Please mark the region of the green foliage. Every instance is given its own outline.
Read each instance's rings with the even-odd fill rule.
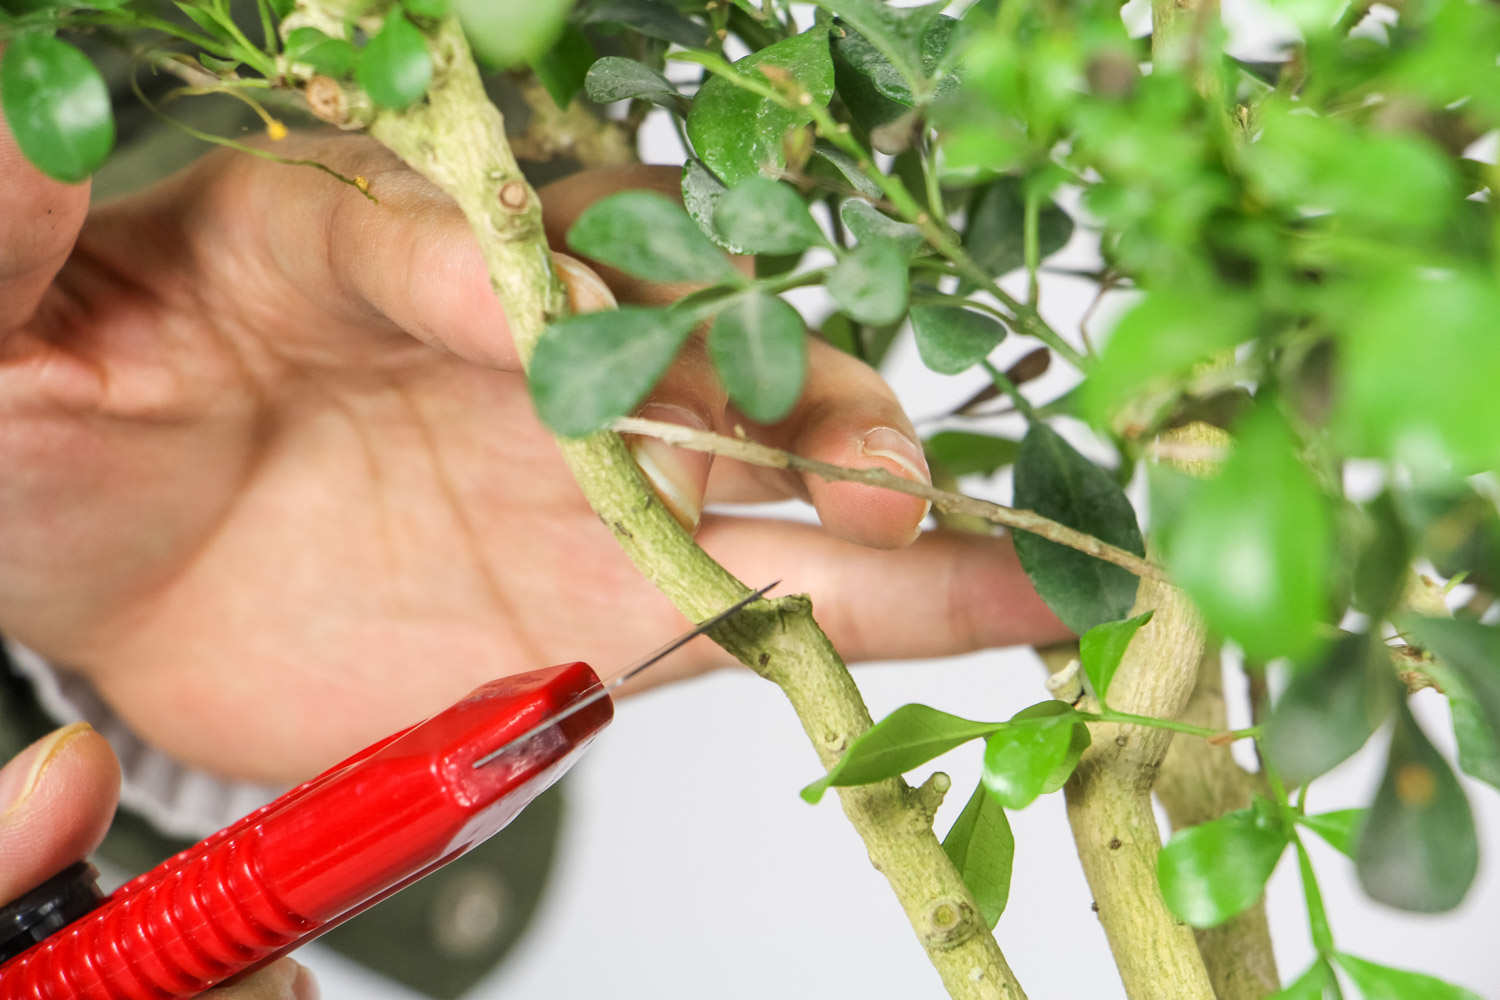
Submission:
[[[433,66],[424,35],[398,7],[391,10],[379,31],[359,53],[355,74],[357,81],[374,103],[382,107],[399,110],[408,107],[422,99],[431,83]]]
[[[1265,1000],[1341,1000],[1335,976],[1326,961],[1320,957],[1313,965],[1288,987],[1270,996]]]
[[[1478,996],[1470,991],[1423,974],[1383,966],[1345,953],[1337,953],[1334,959],[1360,992],[1364,1000],[1481,1000]]]
[[[799,195],[788,186],[756,175],[740,183],[720,197],[714,211],[714,227],[730,243],[756,254],[786,254],[797,253],[824,242],[824,237]]]
[[[1004,809],[987,791],[982,783],[977,786],[943,842],[943,848],[975,898],[986,926],[993,930],[1008,901],[1015,847],[1014,837]]]
[[[934,371],[944,374],[960,374],[984,360],[1005,336],[1005,327],[988,314],[953,306],[920,304],[910,307],[910,318],[919,353],[924,364]]]
[[[12,39],[0,63],[0,96],[6,121],[22,153],[45,174],[67,183],[83,181],[103,163],[113,146],[115,131],[107,86],[87,56],[73,46],[47,34],[27,33]]]
[[[1355,808],[1317,814],[1299,815],[1296,822],[1315,832],[1330,845],[1352,859],[1355,855],[1354,843],[1358,828],[1366,819],[1367,810]]]
[[[672,109],[681,99],[676,89],[659,71],[634,60],[613,56],[607,56],[596,61],[589,67],[585,80],[585,86],[589,99],[603,104],[621,100],[644,100]]]
[[[1134,511],[1116,480],[1082,455],[1046,425],[1034,422],[1022,443],[1015,470],[1015,504],[1137,554],[1144,554],[1144,545]],[[1138,580],[1128,571],[1029,533],[1016,530],[1014,538],[1017,555],[1037,591],[1063,623],[1080,634],[1101,623],[1125,618],[1133,604]]]
[[[1439,912],[1453,909],[1462,901],[1477,872],[1478,846],[1472,814],[1463,790],[1446,762],[1432,746],[1404,704],[1398,708],[1385,774],[1357,841],[1356,866],[1361,885],[1372,898],[1395,907],[1420,912]]]
[[[1128,647],[1138,630],[1152,619],[1154,611],[1148,611],[1140,615],[1121,621],[1101,623],[1088,630],[1079,640],[1079,656],[1082,669],[1101,705],[1106,703],[1107,691]]]
[[[588,73],[597,58],[593,45],[577,27],[568,24],[554,44],[530,63],[532,70],[559,108],[566,108],[585,87]]]
[[[542,422],[559,434],[578,436],[598,429],[614,418],[625,415],[643,399],[673,358],[695,323],[693,314],[686,311],[625,306],[617,310],[572,316],[550,325],[536,345],[530,375],[531,394]]]
[[[1437,656],[1436,662],[1423,665],[1424,669],[1437,680],[1450,702],[1454,730],[1457,737],[1460,767],[1471,775],[1500,788],[1500,630],[1471,621],[1424,618],[1404,622],[1414,640]]]
[[[1165,527],[1162,547],[1173,576],[1198,605],[1210,627],[1239,643],[1250,657],[1263,661],[1277,656],[1306,657],[1315,651],[1329,609],[1331,537],[1327,501],[1297,454],[1297,444],[1281,416],[1265,408],[1237,428],[1240,440],[1219,474],[1196,489],[1175,523]]]
[[[594,0],[581,5],[582,20],[584,24],[617,26],[662,41],[690,47],[702,46],[708,42],[708,33],[702,25],[663,0]]]
[[[1007,176],[976,189],[969,202],[962,244],[982,268],[993,275],[1001,275],[1024,266],[1023,225],[1025,200],[1024,185],[1020,178]],[[1063,247],[1071,237],[1074,228],[1071,217],[1049,200],[1039,213],[1038,236],[1040,255],[1043,259]]]
[[[828,787],[865,784],[900,775],[962,744],[1002,729],[1005,724],[976,722],[948,714],[921,704],[908,704],[897,709],[854,741],[828,774],[805,787],[800,794],[809,803],[819,802]]]
[[[812,120],[807,112],[785,108],[717,76],[706,83],[696,95],[686,119],[686,131],[699,158],[726,184],[733,185],[766,170],[778,169],[786,164],[785,139],[788,133]],[[818,27],[769,46],[734,63],[736,70],[772,85],[791,88],[810,95],[810,103],[826,105],[833,94],[833,73],[826,28]]]
[[[897,245],[909,257],[923,245],[924,239],[917,226],[897,221],[884,214],[862,199],[851,198],[843,201],[840,207],[840,219],[842,223],[857,242],[876,241],[888,241]]]
[[[316,72],[338,79],[347,78],[354,70],[358,56],[352,44],[343,39],[336,39],[313,27],[301,27],[290,32],[285,41],[284,54],[289,61],[308,64]]]
[[[989,475],[1014,462],[1019,452],[1019,442],[1005,438],[965,431],[941,431],[925,441],[925,449],[929,463],[955,477],[970,475]]]
[[[1059,790],[1072,773],[1091,738],[1083,721],[1071,707],[1061,702],[1050,701],[1034,705],[1017,713],[1011,720],[988,737],[983,761],[982,784],[1007,809],[1023,809],[1040,795]]]
[[[683,208],[660,194],[647,191],[624,191],[599,200],[582,213],[567,234],[568,246],[577,252],[631,274],[654,281],[708,283],[739,279],[739,274],[721,252],[702,233]]]
[[[1343,637],[1315,664],[1298,672],[1278,699],[1267,724],[1263,748],[1270,762],[1287,781],[1300,785],[1324,773],[1354,754],[1391,713],[1400,693],[1383,645],[1362,634]]]
[[[800,394],[806,369],[805,328],[796,310],[776,296],[757,289],[733,300],[719,314],[709,334],[708,351],[733,403],[750,419],[762,423],[772,423],[787,415]]]
[[[542,57],[562,35],[573,0],[452,0],[470,45],[480,60],[496,68],[523,66]]]
[[[871,239],[863,242],[839,260],[827,278],[825,286],[829,294],[845,313],[862,323],[877,325],[896,322],[907,312],[908,294],[906,256],[895,242]]]
[[[1261,896],[1265,885],[1290,840],[1290,832],[1261,810],[1252,808],[1233,812],[1214,820],[1179,831],[1163,846],[1158,859],[1158,881],[1168,908],[1177,916],[1194,927],[1205,928],[1220,925],[1251,906]]]

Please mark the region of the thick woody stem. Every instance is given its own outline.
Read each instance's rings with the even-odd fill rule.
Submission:
[[[426,101],[405,111],[377,113],[370,133],[453,197],[472,224],[522,359],[528,360],[546,322],[565,308],[563,290],[551,269],[536,196],[524,179],[506,142],[501,117],[485,96],[460,29],[450,18],[432,36],[435,76]],[[964,1000],[1022,1000],[1024,995],[969,893],[931,830],[930,795],[919,796],[898,778],[839,791],[844,811],[863,839],[873,865],[886,876],[951,996]],[[617,434],[603,433],[558,442],[581,490],[637,566],[689,618],[701,621],[750,591],[702,551],[646,485]],[[869,713],[843,662],[814,620],[805,596],[759,602],[714,631],[715,640],[752,669],[782,686],[825,766],[830,768],[845,748],[872,725]]]
[[[1202,823],[1249,806],[1256,780],[1236,763],[1228,746],[1204,740],[1174,740],[1163,760],[1155,790],[1174,830]],[[1194,932],[1218,1000],[1258,1000],[1279,990],[1279,979],[1263,900],[1219,927]],[[1201,660],[1197,685],[1179,720],[1212,729],[1227,729],[1222,669],[1217,650],[1210,649]]]

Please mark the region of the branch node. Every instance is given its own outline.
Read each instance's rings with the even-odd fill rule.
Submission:
[[[528,201],[528,193],[527,186],[524,182],[517,180],[511,180],[502,185],[499,191],[498,198],[502,207],[511,212],[520,212],[526,208]]]
[[[919,786],[912,793],[916,804],[923,816],[924,825],[930,826],[935,818],[936,813],[952,783],[949,775],[942,771],[935,771]]]
[[[927,911],[925,931],[923,935],[924,943],[930,948],[944,949],[953,947],[972,937],[978,926],[974,910],[967,901],[955,896],[943,896],[934,901]]]

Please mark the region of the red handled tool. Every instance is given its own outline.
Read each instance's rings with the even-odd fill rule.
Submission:
[[[381,740],[102,898],[87,864],[75,865],[0,911],[0,992],[0,1000],[174,1000],[197,995],[220,982],[269,962],[441,867],[501,830],[542,791],[558,780],[614,715],[610,690],[763,595],[769,586],[741,600],[604,683],[586,663],[575,662],[492,681],[430,719]]]

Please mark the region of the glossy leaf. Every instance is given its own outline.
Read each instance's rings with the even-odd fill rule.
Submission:
[[[594,431],[635,408],[671,362],[694,325],[692,314],[666,309],[625,306],[615,310],[573,315],[547,327],[535,348],[529,379],[532,397],[543,422],[557,433],[574,436]]]
[[[1256,902],[1289,841],[1289,832],[1252,809],[1244,809],[1175,833],[1159,853],[1157,875],[1163,897],[1172,913],[1196,928],[1209,928],[1226,922]]]
[[[1363,634],[1341,638],[1316,664],[1297,673],[1277,700],[1268,721],[1262,749],[1284,779],[1291,784],[1303,784],[1333,768],[1359,750],[1390,713],[1399,697],[1399,686],[1392,673],[1383,645]]]
[[[1015,471],[1015,504],[1137,554],[1144,554],[1144,544],[1132,506],[1114,477],[1084,457],[1045,424],[1035,422],[1023,440]],[[1071,630],[1081,634],[1099,624],[1127,617],[1134,600],[1138,579],[1128,571],[1027,532],[1014,531],[1014,544],[1022,565],[1043,600]]]
[[[679,93],[666,77],[658,71],[637,61],[615,56],[607,56],[597,60],[589,67],[585,80],[585,87],[590,100],[600,103],[608,103],[621,100],[644,100],[664,107],[675,108],[681,100]]]
[[[1339,952],[1334,959],[1360,992],[1364,1000],[1480,1000],[1478,995],[1466,989],[1424,974],[1392,968]]]
[[[916,102],[910,81],[872,41],[859,31],[844,23],[833,31],[833,54],[839,93],[858,124],[867,131],[903,116]],[[931,80],[953,43],[958,22],[952,18],[940,16],[903,30],[894,24],[893,42],[907,52],[907,58],[919,81]],[[956,73],[946,70],[941,78],[931,82],[925,102],[950,94],[957,89],[959,79]],[[916,35],[915,52],[911,42]]]
[[[690,48],[703,47],[708,41],[708,30],[663,0],[597,0],[583,7],[583,23],[593,25],[616,25],[628,28],[646,36]]]
[[[1466,693],[1479,705],[1493,733],[1500,734],[1500,628],[1468,619],[1403,617],[1398,623],[1416,643],[1432,652],[1446,665],[1461,676]]]
[[[709,334],[708,348],[713,364],[732,401],[747,417],[760,423],[775,423],[787,414],[801,393],[806,367],[805,329],[798,311],[775,295],[756,290],[736,299],[720,312]]]
[[[1354,855],[1354,845],[1358,827],[1366,819],[1367,810],[1356,808],[1316,814],[1303,815],[1298,818],[1298,823],[1315,832],[1333,847],[1352,859]]]
[[[964,431],[942,431],[927,439],[925,447],[929,462],[955,477],[970,475],[990,475],[1015,461],[1021,444],[1011,439]]]
[[[401,5],[409,13],[416,17],[439,18],[446,16],[451,10],[451,0],[401,0]]]
[[[1267,408],[1241,423],[1239,440],[1219,475],[1199,485],[1176,523],[1165,532],[1166,561],[1174,579],[1189,594],[1211,628],[1240,644],[1251,658],[1263,661],[1280,656],[1306,657],[1315,650],[1328,613],[1332,542],[1327,501],[1297,454],[1297,442],[1278,414]]]
[[[471,47],[482,62],[497,69],[526,65],[542,57],[562,35],[574,0],[454,0],[459,19]]]
[[[785,254],[798,253],[825,242],[822,233],[799,194],[787,184],[756,176],[739,183],[723,195],[714,210],[715,229],[730,243],[755,254]]]
[[[1083,671],[1101,704],[1105,703],[1108,689],[1128,647],[1138,630],[1150,620],[1154,612],[1148,611],[1132,618],[1099,624],[1088,630],[1079,640],[1079,655]]]
[[[1294,982],[1285,988],[1265,998],[1265,1000],[1341,1000],[1341,996],[1332,970],[1323,959],[1319,959]]]
[[[998,276],[1024,266],[1024,224],[1025,202],[1024,181],[1008,175],[978,189],[971,197],[962,244],[978,264],[990,274]],[[1042,205],[1038,215],[1038,239],[1040,258],[1044,259],[1062,248],[1071,237],[1074,226],[1071,218],[1050,199]]]
[[[404,109],[421,100],[431,82],[433,66],[424,35],[397,6],[388,14],[380,30],[359,52],[355,75],[357,81],[377,106],[393,109]]]
[[[599,200],[583,212],[567,234],[568,246],[581,254],[624,271],[653,281],[710,283],[740,278],[730,262],[704,235],[680,205],[656,192],[638,190],[621,192]]]
[[[1014,837],[1004,809],[998,804],[981,783],[976,788],[941,845],[974,897],[986,926],[993,930],[1007,903],[1011,880],[1015,846]]]
[[[748,250],[732,243],[718,230],[714,218],[718,203],[729,189],[699,161],[691,159],[685,165],[681,186],[684,208],[702,232],[720,247],[732,253],[747,254]]]
[[[801,790],[801,797],[810,803],[818,802],[828,787],[865,784],[900,775],[964,743],[990,734],[1006,724],[975,722],[919,704],[908,704],[897,709],[854,741],[828,774]]]
[[[1441,755],[1434,749],[1404,703],[1399,706],[1384,777],[1357,840],[1356,868],[1361,885],[1372,898],[1397,908],[1420,912],[1444,912],[1461,903],[1475,876],[1478,862],[1478,847],[1473,817],[1462,787]]]
[[[354,69],[357,59],[356,49],[347,41],[330,37],[316,28],[302,27],[290,32],[285,41],[285,55],[288,61],[309,64],[316,72],[335,78],[346,78]]]
[[[924,237],[916,226],[898,221],[884,214],[862,199],[849,198],[840,205],[840,220],[857,242],[873,240],[884,240],[896,243],[909,258],[924,243]]]
[[[1087,729],[1071,707],[1061,702],[1044,702],[1022,711],[988,737],[983,762],[982,783],[999,803],[1009,809],[1022,809],[1042,794],[1062,787],[1088,743]]]
[[[50,35],[21,33],[11,39],[0,62],[0,105],[15,141],[27,159],[48,176],[71,184],[84,180],[102,164],[112,149],[115,131],[108,88],[96,68],[82,51]]]
[[[707,81],[695,97],[686,119],[687,132],[699,158],[726,184],[732,185],[759,173],[764,169],[780,169],[786,162],[784,139],[788,132],[812,120],[805,111],[788,109],[741,88],[726,79],[716,77]],[[826,105],[833,93],[833,74],[825,26],[773,44],[739,60],[734,66],[740,73],[758,77],[760,69],[769,69],[779,78],[795,81],[817,104]]]
[[[1363,507],[1364,523],[1367,534],[1359,550],[1354,569],[1353,594],[1358,606],[1371,615],[1382,616],[1394,606],[1407,582],[1412,554],[1410,540],[1402,523],[1396,503],[1389,492],[1384,492]]]
[[[889,72],[880,74],[892,87],[905,92],[910,98],[911,90],[927,80],[922,64],[921,39],[930,30],[941,7],[934,4],[905,8],[892,7],[878,0],[818,0],[818,5],[833,13],[854,29],[867,47],[883,61]]]
[[[842,257],[826,279],[825,287],[829,294],[844,311],[860,322],[875,325],[897,322],[905,313],[907,306],[907,259],[898,246],[888,241],[866,241]]]
[[[567,108],[585,86],[588,72],[596,60],[597,54],[588,38],[577,27],[569,25],[565,27],[555,43],[531,63],[532,70],[558,108]]]
[[[1455,670],[1444,660],[1424,662],[1420,669],[1432,678],[1449,703],[1451,720],[1457,746],[1458,765],[1462,772],[1500,789],[1500,734],[1492,725],[1462,674]]]
[[[960,374],[986,359],[1007,332],[1000,322],[987,314],[952,306],[919,304],[911,307],[910,318],[920,357],[928,368],[942,374]]]

